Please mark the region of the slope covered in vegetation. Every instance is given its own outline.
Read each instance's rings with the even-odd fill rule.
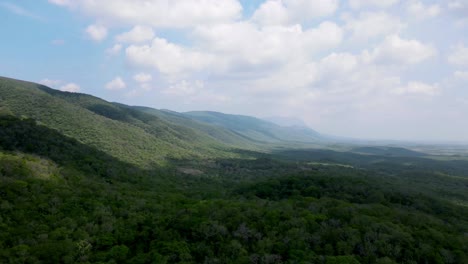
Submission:
[[[232,115],[208,111],[195,111],[184,113],[185,115],[200,121],[226,128],[245,136],[261,142],[277,143],[286,141],[293,142],[316,142],[322,139],[321,135],[315,131],[311,129],[303,127],[283,127],[267,121],[252,117],[239,115]]]
[[[164,162],[167,158],[185,158],[218,155],[231,155],[227,150],[236,146],[228,144],[193,127],[189,127],[181,123],[169,122],[154,115],[133,109],[124,105],[113,104],[89,95],[63,92],[51,89],[41,85],[4,78],[0,78],[0,95],[3,112],[17,116],[30,118],[48,127],[56,130],[85,144],[96,147],[113,156],[127,162],[146,166],[156,163]]]
[[[379,151],[372,153],[337,152],[330,150],[281,150],[268,154],[249,150],[218,148],[218,142],[224,136],[235,139],[235,145],[245,139],[225,128],[217,128],[210,137],[206,135],[210,126],[167,111],[148,110],[142,111],[80,94],[66,94],[28,84],[3,79],[0,90],[0,263],[468,263],[468,161],[446,157],[436,160],[423,156],[388,155]],[[109,145],[120,137],[112,134],[118,128],[133,135],[124,138],[133,144],[142,140],[144,144],[167,144],[167,152],[154,152],[145,145],[120,153]],[[141,153],[145,155],[169,155],[160,164],[143,165],[154,158],[142,157],[141,161],[131,155]],[[193,141],[175,135],[181,131],[171,131],[185,123]],[[196,153],[189,152],[198,144],[205,148]],[[408,153],[397,148],[397,153]],[[178,157],[173,154],[182,151]]]

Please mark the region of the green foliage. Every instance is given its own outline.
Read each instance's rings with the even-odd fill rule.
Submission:
[[[143,112],[124,105],[112,104],[98,98],[89,95],[57,91],[40,85],[0,77],[0,96],[2,109],[1,113],[12,114],[17,117],[33,119],[40,124],[57,131],[84,144],[97,148],[110,155],[123,161],[141,166],[151,167],[154,163],[163,164],[170,158],[198,158],[210,156],[233,156],[229,149],[235,147],[194,128],[179,123],[166,121],[154,115]],[[243,146],[248,146],[248,140],[244,140]]]
[[[258,142],[278,143],[285,142],[316,142],[322,140],[320,134],[313,130],[308,128],[296,127],[284,127],[259,119],[253,117],[237,115],[230,115],[217,112],[203,111],[196,111],[184,113],[184,115],[206,123],[228,129],[245,137],[250,138]]]
[[[322,150],[284,150],[269,154],[243,150],[229,151],[215,141],[230,136],[228,130],[219,129],[209,137],[203,136],[209,127],[173,113],[144,113],[136,109],[109,103],[85,95],[64,93],[27,83],[2,79],[0,83],[1,109],[10,109],[10,113],[0,115],[0,263],[322,263],[468,263],[468,191],[468,163],[461,160],[437,160],[416,156],[347,153]],[[200,154],[190,149],[201,145]],[[126,148],[126,143],[138,145]],[[156,145],[162,149],[154,153]],[[191,123],[183,128],[184,121]]]

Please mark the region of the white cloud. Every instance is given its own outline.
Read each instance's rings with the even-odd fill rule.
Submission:
[[[117,55],[119,54],[122,48],[122,45],[120,44],[116,44],[110,48],[109,47],[106,51],[107,54],[112,56]]]
[[[206,88],[204,82],[200,80],[183,80],[171,83],[168,88],[161,91],[161,94],[167,98],[176,99],[179,103],[184,104],[199,104],[204,106],[202,107],[210,107],[222,105],[225,106],[229,104],[230,98],[225,94],[221,94],[217,93],[212,90]]]
[[[384,12],[364,12],[359,15],[359,17],[355,18],[346,19],[346,24],[344,28],[352,32],[352,38],[355,40],[361,40],[366,41],[372,38],[380,36],[399,33],[405,26],[401,21],[400,18],[392,16]]]
[[[204,88],[204,83],[201,81],[196,81],[192,83],[186,80],[181,81],[171,85],[170,87],[162,91],[163,95],[164,94],[175,96],[186,96],[193,95],[200,91],[200,90]]]
[[[301,19],[301,21],[305,21],[313,17],[322,17],[331,15],[335,13],[339,6],[338,0],[283,0],[287,8],[291,10],[292,15]]]
[[[150,74],[144,73],[139,73],[135,75],[134,74],[133,79],[136,81],[140,83],[146,83],[151,81],[152,80],[152,76]]]
[[[374,49],[373,53],[371,55],[373,60],[383,63],[410,64],[416,64],[426,60],[436,55],[437,53],[436,49],[430,45],[424,44],[416,40],[406,40],[401,38],[397,35],[391,35],[386,38],[378,47]]]
[[[407,12],[413,17],[415,17],[419,19],[423,19],[435,17],[439,15],[441,11],[441,7],[437,4],[428,5],[424,5],[421,1],[416,0],[412,0],[407,3]]]
[[[118,95],[141,98],[132,101],[136,103],[158,105],[176,110],[205,109],[253,115],[271,115],[284,114],[302,117],[323,132],[340,133],[345,126],[349,135],[366,137],[375,132],[373,136],[392,135],[400,125],[423,120],[427,111],[442,112],[456,100],[450,97],[455,94],[466,97],[463,89],[454,90],[468,81],[468,68],[458,67],[456,72],[447,72],[448,62],[464,67],[468,59],[463,59],[463,45],[454,48],[449,60],[434,59],[440,50],[447,50],[454,40],[466,42],[464,31],[453,25],[464,11],[464,1],[457,8],[454,1],[448,2],[417,0],[339,0],[335,1],[301,0],[264,0],[257,10],[246,10],[252,6],[249,0],[243,13],[239,0],[133,0],[97,0],[54,0],[53,2],[69,7],[71,11],[83,14],[89,20],[110,30],[107,38],[115,41],[107,47],[106,54],[124,54],[127,64],[112,66],[126,68],[135,74],[124,80],[118,77],[106,85],[109,89],[125,89]],[[430,21],[422,28],[421,19],[439,17]],[[451,11],[456,17],[440,14]],[[453,107],[453,111],[464,112]],[[408,116],[418,117],[412,120]]]
[[[287,23],[289,19],[288,11],[281,0],[268,0],[261,5],[255,12],[252,17],[252,20],[263,25],[279,25]]]
[[[349,3],[352,9],[357,9],[368,7],[387,8],[398,3],[400,1],[398,0],[349,0]]]
[[[78,10],[89,16],[96,18],[106,24],[113,25],[144,25],[156,27],[178,28],[183,27],[192,27],[197,25],[219,23],[224,22],[233,21],[241,17],[242,7],[240,3],[236,0],[190,0],[178,1],[156,0],[140,0],[136,1],[120,0],[101,0],[97,1],[81,0],[68,1],[62,0],[52,0],[51,2],[59,5],[66,6],[74,10]]]
[[[62,83],[62,81],[60,80],[55,80],[46,78],[41,80],[40,79],[39,83],[49,87],[53,87],[52,88],[56,87]]]
[[[460,44],[453,48],[452,54],[449,55],[448,60],[451,64],[462,66],[468,66],[468,47],[466,47],[462,44]]]
[[[440,89],[437,84],[433,85],[428,84],[420,82],[409,82],[406,86],[400,87],[392,91],[396,94],[401,95],[416,95],[433,96],[437,95],[440,93]]]
[[[453,74],[455,78],[463,80],[467,80],[468,82],[468,71],[455,71],[457,72],[453,72],[455,73]]]
[[[289,23],[293,24],[310,20],[314,18],[323,17],[331,15],[336,11],[339,5],[338,0],[267,0],[255,11],[252,17],[252,20],[263,25],[279,25]]]
[[[59,88],[62,91],[71,92],[75,93],[80,91],[81,89],[79,85],[75,83],[69,83],[64,85]]]
[[[126,84],[122,79],[121,77],[116,77],[116,78],[109,82],[105,85],[105,88],[109,90],[121,90],[126,88]]]
[[[320,68],[322,73],[329,73],[333,75],[341,76],[342,74],[346,74],[356,69],[360,63],[358,57],[349,53],[332,53],[320,61]]]
[[[199,46],[206,50],[212,51],[216,56],[216,70],[222,70],[226,71],[239,66],[249,71],[251,67],[271,67],[283,63],[289,63],[293,60],[307,60],[319,52],[335,47],[341,43],[343,36],[342,29],[336,24],[329,22],[323,22],[318,27],[305,30],[299,25],[288,26],[258,27],[251,23],[241,22],[243,23],[225,24],[207,27],[200,27],[195,31],[195,35],[199,41]]]
[[[134,27],[128,32],[123,33],[115,37],[118,42],[131,43],[140,43],[148,41],[153,39],[154,35],[155,35],[153,30],[151,27],[141,26],[138,25]]]
[[[211,63],[212,58],[208,55],[169,42],[165,39],[159,38],[155,38],[151,45],[142,45],[144,46],[132,45],[126,49],[126,55],[129,62],[134,65],[144,67],[152,67],[165,74],[178,74],[187,71],[197,71],[202,69]]]
[[[252,82],[248,87],[248,93],[255,96],[257,95],[266,96],[283,96],[300,93],[309,86],[316,82],[319,77],[318,67],[316,63],[300,61],[292,61],[279,69],[254,80]]]
[[[466,0],[452,0],[447,3],[447,8],[450,13],[451,14],[458,19],[455,25],[462,28],[466,27],[468,24],[468,1]]]
[[[448,8],[454,10],[464,10],[468,9],[468,1],[464,0],[452,0],[448,2]]]
[[[107,37],[108,33],[107,28],[101,25],[97,25],[95,24],[87,27],[86,32],[91,39],[95,41],[99,42],[103,40]]]
[[[41,80],[40,79],[39,83],[46,86],[56,89],[58,88],[59,90],[69,92],[79,92],[81,89],[79,85],[75,83],[68,83],[64,85],[60,86],[63,82],[64,81],[59,80],[55,80],[46,78]]]

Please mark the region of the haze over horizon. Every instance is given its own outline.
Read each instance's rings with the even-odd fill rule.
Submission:
[[[468,123],[465,116],[468,111],[468,0],[437,1],[363,0],[258,0],[250,1],[224,0],[144,1],[106,0],[96,1],[76,0],[22,1],[0,0],[1,29],[3,34],[0,52],[0,76],[38,82],[60,90],[87,93],[111,101],[177,111],[208,110],[262,117],[278,116],[299,118],[312,128],[322,133],[357,138],[407,140],[468,141]]]

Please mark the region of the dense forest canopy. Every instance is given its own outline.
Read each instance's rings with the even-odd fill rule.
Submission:
[[[277,142],[262,141],[266,134],[255,134],[254,138],[223,126],[204,123],[187,115],[109,103],[89,95],[64,93],[33,84],[7,79],[0,79],[0,263],[468,263],[468,160],[462,156],[430,156],[425,153],[401,148],[350,147],[348,151],[333,148],[325,142],[304,143],[298,150],[298,141],[281,140]]]

